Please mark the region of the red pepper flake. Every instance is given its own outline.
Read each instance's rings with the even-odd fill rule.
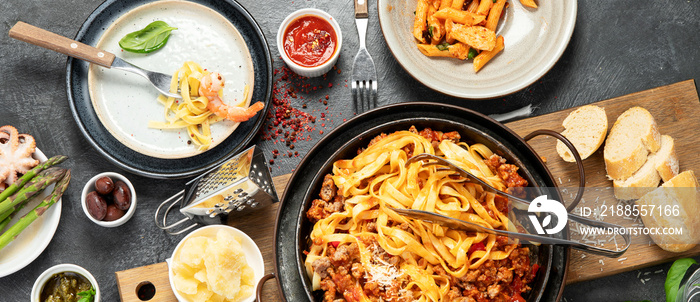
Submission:
[[[328,106],[329,94],[318,96],[316,91],[322,91],[332,87],[334,83],[329,83],[327,75],[317,79],[310,80],[294,73],[286,65],[274,70],[273,96],[271,102],[272,107],[266,115],[267,120],[262,132],[262,139],[272,142],[273,145],[278,146],[277,142],[282,143],[290,150],[296,148],[295,144],[300,141],[313,141],[310,133],[317,130],[314,124],[319,116],[325,121],[328,113]],[[299,156],[298,150],[294,154],[290,151],[286,152],[275,149],[271,152],[273,160],[280,156]],[[313,108],[313,103],[308,102],[315,97],[319,97],[319,103],[324,104],[325,110]],[[300,111],[312,107],[310,111]],[[340,68],[335,68],[340,74]],[[323,129],[319,133],[324,134]]]
[[[270,165],[274,165],[274,160],[272,159],[270,159],[269,162]]]

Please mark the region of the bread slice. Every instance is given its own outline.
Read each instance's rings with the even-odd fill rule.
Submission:
[[[660,175],[655,168],[656,164],[656,154],[647,156],[647,160],[641,168],[635,172],[632,176],[625,180],[614,180],[613,183],[615,198],[622,200],[629,200],[638,199],[657,188],[661,179]]]
[[[650,232],[650,236],[663,250],[674,252],[682,252],[692,249],[700,240],[700,215],[697,215],[700,210],[700,195],[698,191],[699,183],[693,171],[684,171],[666,182],[660,187],[645,195],[635,203],[641,207],[646,206],[647,209],[660,207],[665,210],[660,212],[656,210],[647,212],[647,215],[642,215],[642,220],[646,228],[681,228],[682,234],[659,234],[655,232]],[[678,208],[678,211],[674,215],[674,208]],[[670,214],[666,212],[667,208],[671,210]]]
[[[655,152],[660,148],[661,140],[657,125],[650,113],[646,109],[639,107],[634,107],[629,109],[620,115],[612,127],[606,140],[604,151],[604,160],[608,177],[614,180],[623,180],[628,178],[646,162],[648,152]]]
[[[603,143],[607,133],[608,125],[608,120],[604,108],[593,105],[585,105],[571,112],[563,122],[562,124],[565,129],[561,134],[572,142],[582,159],[586,159],[596,151]],[[574,162],[575,160],[569,149],[561,141],[557,141],[556,149],[560,157],[565,161],[570,162]]]
[[[668,181],[679,173],[679,162],[675,150],[674,142],[673,138],[667,135],[662,135],[661,140],[661,148],[657,151],[656,156],[656,162],[655,167],[664,182]]]

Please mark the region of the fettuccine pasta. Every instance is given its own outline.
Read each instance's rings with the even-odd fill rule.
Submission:
[[[530,288],[526,285],[534,278],[534,269],[530,265],[528,248],[501,236],[459,231],[405,217],[394,212],[391,208],[408,208],[434,212],[497,229],[504,229],[511,225],[507,215],[507,200],[483,191],[481,186],[467,182],[448,171],[423,166],[418,162],[405,166],[406,161],[414,154],[427,153],[445,158],[500,190],[506,191],[509,187],[526,186],[527,182],[517,174],[517,167],[507,164],[487,147],[481,144],[468,145],[460,142],[458,132],[443,133],[426,129],[420,132],[412,127],[409,131],[400,131],[375,138],[368,147],[352,159],[339,160],[334,163],[332,174],[326,175],[319,197],[307,212],[307,217],[315,223],[310,236],[310,245],[306,251],[305,268],[315,290],[324,290],[324,301],[466,301],[514,301]]]
[[[164,114],[165,122],[161,121],[149,121],[149,128],[162,129],[186,129],[190,140],[200,151],[207,150],[212,142],[211,125],[225,119],[212,113],[207,107],[209,100],[208,98],[199,94],[200,80],[211,72],[203,69],[199,64],[191,61],[186,61],[183,66],[174,73],[171,81],[170,92],[177,93],[179,89],[182,96],[181,100],[160,95],[157,100],[164,105]],[[244,105],[247,98],[248,90],[247,84],[244,90],[243,102],[235,106]],[[222,97],[222,90],[219,90],[219,96]]]

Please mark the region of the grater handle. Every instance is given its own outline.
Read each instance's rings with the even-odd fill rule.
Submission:
[[[197,223],[193,224],[183,229],[176,231],[172,230],[173,228],[181,225],[189,220],[188,218],[184,218],[178,221],[171,225],[167,225],[167,217],[170,212],[176,205],[182,201],[185,192],[186,191],[182,190],[164,201],[159,205],[155,213],[154,217],[156,226],[171,235],[177,235],[185,232],[199,225]],[[168,205],[163,214],[162,224],[159,220],[159,218],[162,208],[167,205]]]

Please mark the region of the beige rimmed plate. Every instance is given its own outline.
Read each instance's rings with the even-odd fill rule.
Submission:
[[[503,96],[520,90],[535,82],[553,66],[563,53],[572,35],[576,19],[577,0],[553,1],[538,1],[539,8],[534,9],[524,7],[518,0],[509,0],[504,21],[499,26],[497,34],[503,35],[505,46],[503,51],[484,66],[478,73],[474,72],[471,60],[465,61],[449,58],[432,58],[424,56],[418,49],[412,32],[416,0],[378,0],[378,9],[379,21],[386,41],[395,58],[409,74],[428,87],[445,94],[461,98],[474,99],[485,99]]]
[[[62,209],[62,199],[59,199],[56,203],[47,210],[44,215],[38,218],[31,224],[14,240],[8,245],[0,251],[0,278],[13,273],[25,267],[35,260],[44,250],[47,247],[54,235],[59,223]],[[28,203],[11,221],[7,228],[15,223],[25,214],[30,211],[52,192],[54,186],[50,185],[38,197]],[[45,162],[48,158],[36,147],[33,157],[41,162]]]
[[[224,17],[217,12],[205,6],[191,2],[170,0],[153,2],[138,7],[128,12],[115,21],[103,34],[95,47],[109,51],[137,66],[150,70],[171,74],[181,67],[185,61],[194,61],[206,69],[219,72],[225,77],[224,100],[230,105],[249,104],[252,92],[244,99],[244,89],[247,84],[253,92],[254,74],[252,59],[244,40],[236,28]],[[156,100],[158,93],[146,80],[137,75],[117,70],[107,69],[91,64],[88,74],[88,81],[90,96],[94,109],[101,123],[116,139],[129,148],[141,154],[163,159],[186,158],[202,153],[191,143],[185,129],[171,130],[152,129],[148,127],[149,121],[165,121],[163,105]],[[146,54],[123,51],[117,42],[126,34],[141,29],[157,19],[179,29],[173,31],[166,45],[159,50]],[[239,124],[225,120],[212,125],[212,141],[209,151],[223,141],[236,129]]]

